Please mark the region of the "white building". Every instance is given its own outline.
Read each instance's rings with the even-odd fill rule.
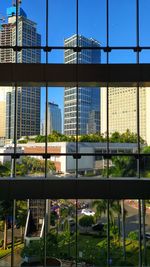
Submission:
[[[85,155],[81,156],[78,160],[78,169],[79,173],[83,174],[89,172],[95,172],[105,167],[105,162],[104,158],[100,155],[94,155],[92,154],[97,153],[105,154],[107,151],[107,143],[85,142],[80,142],[78,145],[78,152]],[[48,153],[52,154],[50,160],[54,162],[56,169],[56,174],[74,174],[76,170],[76,160],[73,156],[67,155],[69,156],[62,155],[60,154],[76,153],[76,142],[52,142],[48,144]],[[30,155],[39,159],[43,159],[43,157],[38,155],[32,155],[36,153],[40,154],[45,152],[45,143],[30,143],[25,144],[17,144],[17,152]],[[132,153],[137,151],[137,144],[133,143],[110,143],[109,146],[110,153]],[[13,145],[8,145],[1,148],[0,151],[2,153],[13,153]],[[0,161],[3,163],[7,161],[11,160],[11,157],[0,155]],[[21,156],[20,159],[21,161]]]

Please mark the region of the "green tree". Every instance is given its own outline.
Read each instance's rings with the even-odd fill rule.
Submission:
[[[23,243],[24,237],[24,229],[26,224],[27,214],[27,201],[23,201],[19,200],[16,203],[16,222],[19,227],[20,227],[21,233],[21,239]]]
[[[112,158],[112,167],[109,168],[109,170],[110,176],[115,177],[132,177],[136,176],[137,167],[137,163],[136,159],[132,156],[115,156],[113,157]]]
[[[79,225],[83,227],[87,227],[92,226],[92,223],[93,225],[95,221],[93,216],[89,216],[85,215],[83,217],[79,219]]]
[[[3,249],[5,250],[7,247],[7,235],[8,219],[11,215],[12,217],[12,201],[2,200],[4,201],[0,201],[0,220],[3,220],[4,224],[3,241],[4,239],[3,244]]]
[[[10,162],[5,162],[3,165],[0,161],[0,175],[1,177],[10,176],[10,168],[11,170],[10,166]]]
[[[45,170],[45,160],[35,158],[27,156],[28,157],[23,157],[22,159],[22,163],[24,167],[27,171],[27,173],[32,173],[30,174],[44,172]],[[53,162],[49,160],[48,159],[47,164],[48,171],[52,170],[53,171],[55,170],[55,166]]]

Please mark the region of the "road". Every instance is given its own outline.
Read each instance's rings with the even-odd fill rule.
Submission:
[[[126,202],[125,207],[126,211],[127,209],[126,224],[126,230],[127,234],[131,231],[138,231],[139,224],[138,213],[138,209],[129,205]],[[147,212],[145,218],[145,220],[146,232],[150,232],[150,213]]]
[[[19,239],[20,238],[21,240],[21,230],[19,229],[15,229],[14,232],[15,237]],[[7,232],[7,240],[9,244],[11,241],[11,237],[12,239],[11,234],[11,229],[8,229]],[[0,231],[0,240],[3,239],[3,231]]]
[[[125,224],[126,232],[126,237],[130,231],[138,231],[139,224],[138,213],[137,205],[129,204],[129,201],[125,201],[125,208],[127,212],[126,217],[126,226]],[[147,211],[145,218],[145,220],[146,232],[150,232],[150,211]],[[88,203],[90,207],[92,207],[91,202],[92,202],[89,198],[88,200],[84,199],[86,200],[81,200],[81,202],[83,202]],[[107,219],[105,215],[101,221],[105,223],[107,223]]]
[[[0,267],[10,267],[11,265],[11,254],[10,254],[6,256],[0,260]],[[14,260],[14,266],[16,267],[20,267],[21,261],[22,263],[22,258],[20,256],[20,249],[19,249],[15,251]]]

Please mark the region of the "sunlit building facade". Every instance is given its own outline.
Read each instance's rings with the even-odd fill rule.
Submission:
[[[91,112],[95,112],[100,113],[100,88],[95,87],[91,88],[85,87],[78,87],[78,119],[77,116],[77,87],[65,87],[64,100],[64,133],[68,135],[76,135],[76,126],[78,122],[78,131],[79,135],[88,133],[88,123]],[[100,50],[83,50],[79,53],[77,59],[77,53],[71,49],[67,49],[65,52],[65,64],[89,64],[100,63]],[[87,38],[79,34],[78,39],[79,46],[95,47],[99,47],[100,43],[92,38]],[[77,45],[77,35],[74,35],[69,38],[65,39],[65,46],[73,46],[73,47]],[[99,121],[96,121],[96,131],[100,133],[100,125]]]
[[[35,135],[40,133],[40,87],[34,87],[30,88],[26,87],[17,87],[17,118],[16,122],[17,130],[17,137]],[[28,19],[26,14],[23,9],[19,5],[18,14],[18,46],[37,46],[41,44],[41,36],[37,32],[36,23]],[[14,104],[15,100],[15,88],[10,86],[9,92],[4,87],[4,102],[2,106],[0,106],[0,110],[2,109],[5,111],[0,111],[0,115],[2,113],[6,115],[3,118],[3,127],[2,131],[4,136],[8,139],[13,139],[14,135],[14,128],[15,106]],[[19,63],[40,63],[41,57],[40,50],[34,50],[30,49],[28,50],[22,49],[18,53],[16,59],[16,52],[12,49],[0,49],[0,63],[12,63],[17,61]],[[13,7],[7,8],[7,14],[8,22],[1,25],[0,32],[0,45],[3,46],[9,45],[16,46],[16,10],[15,6],[11,6]]]
[[[109,106],[109,135],[115,132],[124,133],[128,128],[132,133],[137,133],[137,101],[136,96],[137,88],[133,87],[122,87],[116,88],[110,87],[109,90],[108,104]],[[140,88],[139,112],[140,132],[140,136],[150,145],[150,131],[149,127],[150,123],[150,92],[149,88]],[[101,132],[106,134],[107,130],[107,88],[101,88]]]

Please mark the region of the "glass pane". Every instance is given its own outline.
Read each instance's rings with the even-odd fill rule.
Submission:
[[[135,45],[136,35],[136,28],[135,24],[136,20],[135,15],[136,5],[136,1],[132,1],[132,2],[129,0],[121,2],[117,0],[113,0],[115,1],[109,1],[109,26],[110,46],[131,46]],[[128,15],[128,20],[127,17],[127,13]]]
[[[47,2],[49,2],[49,28],[48,32],[49,38],[48,43],[49,41],[49,46],[64,46],[64,39],[65,39],[76,33],[76,4],[75,0],[70,0],[69,2],[66,0],[63,1],[59,0],[57,2],[53,0]]]
[[[106,34],[106,7],[105,2],[104,0],[100,1],[95,1],[94,6],[92,0],[88,1],[88,2],[85,0],[81,1],[83,0],[79,1],[79,35],[81,35],[82,41],[83,42],[79,41],[79,46],[93,46],[97,47],[96,40],[100,45],[101,46],[105,46],[105,42],[106,42],[105,38]],[[89,40],[87,44],[87,39],[83,38],[93,39],[93,44],[91,45]]]
[[[112,50],[109,54],[109,63],[114,64],[120,64],[118,63],[123,64],[124,62],[124,64],[128,63],[126,64],[131,64],[136,63],[136,54],[137,53],[133,52],[133,50]]]
[[[149,25],[150,27],[149,16],[148,10],[150,7],[150,2],[147,0],[145,1],[139,1],[140,5],[139,4],[140,8],[140,45],[143,46],[149,46],[150,40],[148,32],[149,32]]]

